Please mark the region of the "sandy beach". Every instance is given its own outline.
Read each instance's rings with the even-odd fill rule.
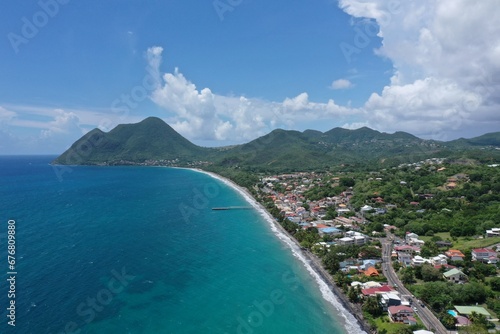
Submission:
[[[302,249],[296,240],[290,236],[268,211],[255,199],[247,189],[240,186],[234,182],[217,174],[198,169],[191,169],[198,172],[206,174],[220,181],[233,189],[243,196],[245,200],[261,214],[269,224],[272,230],[279,239],[290,247],[293,255],[300,260],[311,275],[316,281],[324,299],[328,301],[341,315],[346,332],[355,334],[370,333],[368,324],[362,319],[360,307],[356,307],[356,305],[351,304],[341,290],[335,285],[331,276],[323,267],[320,260],[313,254]]]

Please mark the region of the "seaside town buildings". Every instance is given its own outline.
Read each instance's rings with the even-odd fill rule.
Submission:
[[[297,224],[300,229],[316,228],[321,236],[327,235],[332,237],[329,242],[321,241],[312,246],[328,249],[335,245],[363,245],[371,241],[372,237],[362,233],[363,227],[370,223],[366,217],[371,215],[384,214],[395,205],[385,202],[384,197],[375,195],[369,202],[374,206],[367,205],[357,208],[352,207],[350,201],[354,193],[349,189],[336,196],[327,197],[314,201],[303,196],[307,191],[318,186],[324,186],[322,178],[313,172],[278,175],[264,179],[265,190],[281,213],[289,220]],[[425,257],[420,254],[426,243],[417,233],[407,232],[402,240],[392,246],[391,259],[400,263],[404,267],[411,266],[416,267],[428,265],[441,270],[441,280],[456,284],[467,284],[470,278],[463,272],[458,263],[465,261],[467,255],[473,261],[479,261],[489,265],[495,265],[498,261],[497,251],[489,248],[477,248],[466,254],[454,248],[450,241],[436,241],[436,246],[443,251],[435,256]],[[367,298],[371,296],[380,296],[380,304],[391,322],[403,323],[410,325],[417,323],[415,310],[412,306],[412,298],[400,294],[397,289],[387,284],[371,281],[364,283],[355,281],[351,283],[351,287],[359,287],[360,298]],[[382,275],[381,259],[371,259],[365,260],[350,258],[340,263],[340,270],[348,275],[356,275],[365,279],[376,279]],[[454,317],[458,326],[470,325],[470,309],[455,305],[456,313]],[[453,187],[453,182],[457,184],[469,181],[467,175],[457,174],[444,185],[447,188]],[[500,237],[500,228],[492,228],[485,231],[485,237]],[[385,224],[383,228],[385,233],[395,233],[397,226]],[[433,200],[434,194],[426,193],[417,196],[423,200]],[[330,216],[333,208],[337,214],[335,217]],[[407,186],[406,181],[402,180],[399,185]],[[409,204],[419,208],[419,202]],[[373,182],[381,181],[373,177]]]

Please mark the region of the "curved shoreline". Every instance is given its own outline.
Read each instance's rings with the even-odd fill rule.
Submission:
[[[318,257],[308,251],[303,250],[298,243],[275,219],[253,196],[247,189],[238,185],[234,181],[214,173],[195,168],[188,168],[194,171],[203,173],[222,182],[242,195],[245,200],[257,210],[270,225],[273,231],[279,239],[287,244],[292,249],[292,254],[301,261],[312,276],[316,279],[323,297],[328,302],[339,311],[340,315],[344,321],[343,325],[347,332],[363,334],[371,333],[369,325],[363,320],[360,306],[357,309],[347,298],[345,294],[336,286],[331,276],[323,267]],[[331,292],[331,296],[327,295]]]

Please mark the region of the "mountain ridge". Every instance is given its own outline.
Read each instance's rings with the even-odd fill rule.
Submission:
[[[463,153],[494,146],[500,146],[500,132],[490,133],[477,137],[444,142],[422,139],[408,133],[400,131],[390,134],[365,127],[353,130],[336,127],[325,132],[309,129],[304,131],[276,129],[265,135],[244,144],[216,148],[202,147],[194,144],[175,131],[172,127],[158,117],[149,117],[138,123],[130,124],[121,124],[106,133],[96,128],[80,138],[66,151],[53,161],[54,164],[103,165],[150,164],[185,166],[202,165],[211,165],[223,167],[242,168],[258,171],[283,170],[323,169],[335,165],[383,162],[392,163],[405,162],[437,155],[459,156]]]

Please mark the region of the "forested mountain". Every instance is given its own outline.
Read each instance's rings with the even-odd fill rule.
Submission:
[[[285,171],[329,169],[333,166],[369,166],[375,164],[390,166],[432,157],[474,158],[486,161],[495,161],[500,158],[500,150],[495,149],[500,145],[500,133],[492,133],[470,139],[461,139],[449,142],[421,139],[405,132],[397,132],[393,134],[384,133],[364,127],[354,130],[335,128],[326,132],[307,130],[303,132],[277,129],[248,143],[225,148],[207,148],[198,146],[190,142],[159,118],[150,117],[137,124],[122,124],[107,133],[94,129],[74,143],[70,148],[54,161],[55,164],[104,164],[109,165],[154,163],[163,165],[190,166],[194,164],[224,168],[240,168],[253,171]]]

